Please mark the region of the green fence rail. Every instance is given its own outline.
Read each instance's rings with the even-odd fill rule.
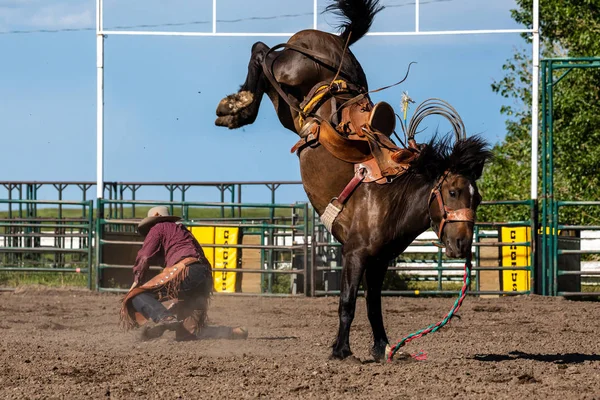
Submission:
[[[272,204],[276,204],[278,188],[293,186],[302,188],[300,181],[257,181],[247,182],[239,181],[217,182],[188,181],[176,182],[120,182],[106,181],[104,185],[104,198],[111,200],[135,200],[148,195],[142,192],[152,191],[152,198],[168,201],[186,201],[188,196],[198,196],[197,190],[203,192],[202,198],[216,197],[220,203],[230,202],[242,203],[249,192],[256,196],[257,191],[262,188],[261,201],[267,201]],[[96,183],[89,181],[0,181],[0,197],[10,200],[37,200],[41,198],[52,200],[58,200],[89,201],[89,190],[95,189]],[[124,218],[126,211],[121,204],[112,204],[108,206],[107,214],[114,218]],[[33,211],[37,207],[33,203],[29,208],[23,209],[22,205],[15,209],[9,208],[9,214],[13,214]],[[224,206],[220,209],[222,214],[225,214],[226,210]],[[1,193],[1,188],[4,188],[5,192]],[[132,208],[135,212],[135,203]],[[90,196],[95,198],[95,193]]]

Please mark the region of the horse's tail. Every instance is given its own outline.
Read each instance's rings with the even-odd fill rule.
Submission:
[[[350,35],[349,45],[356,42],[366,34],[369,30],[376,14],[385,7],[379,5],[379,0],[334,0],[333,3],[326,7],[325,11],[328,12],[330,11],[344,19],[338,27],[342,31],[340,35],[345,42]]]

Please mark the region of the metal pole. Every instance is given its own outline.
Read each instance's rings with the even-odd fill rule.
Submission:
[[[415,32],[419,32],[420,26],[419,28],[420,10],[420,5],[419,1],[421,0],[415,0]]]
[[[218,187],[220,191],[220,200],[221,204],[225,203],[224,198],[224,193],[226,186],[224,185],[218,185]],[[221,218],[225,218],[224,207],[222,204],[220,207],[221,212],[220,216]],[[273,223],[271,220],[271,224]]]
[[[558,203],[553,197],[553,201],[552,232],[552,255],[553,277],[553,285],[554,291],[552,294],[553,296],[557,296],[559,291],[558,283],[558,276],[559,272],[558,267],[558,215],[559,210]]]
[[[317,227],[315,222],[316,210],[312,207],[311,220],[310,224],[311,226],[311,245],[310,252],[311,256],[310,277],[310,293],[311,297],[315,297],[317,266],[316,255],[318,249],[316,244],[318,239],[317,236]],[[304,228],[308,229],[308,225]]]
[[[238,184],[238,195],[237,193],[238,198],[237,200],[238,204],[241,204],[242,202],[242,185],[240,184]],[[241,218],[242,216],[242,207],[240,206],[238,206],[238,217]]]
[[[292,227],[290,231],[290,236],[292,245],[296,245],[296,228],[293,227],[298,224],[296,208],[294,207],[290,209],[291,213],[291,223]],[[298,274],[291,274],[291,291],[292,295],[297,294],[298,288]],[[292,271],[295,270],[294,265],[296,257],[295,250],[293,249],[288,253],[290,254],[291,268]],[[287,232],[285,232],[283,237],[284,241],[284,246],[287,238]]]
[[[102,13],[102,0],[96,0],[96,27],[97,49],[97,168],[97,198],[103,198],[104,183],[104,95],[104,37],[102,33],[103,26]]]
[[[303,232],[304,250],[304,258],[303,269],[304,269],[303,276],[303,288],[304,296],[306,297],[310,296],[310,293],[308,285],[309,283],[308,271],[309,267],[308,256],[309,258],[308,237],[309,239],[308,232],[308,203],[304,203],[303,214],[303,226],[304,224]]]
[[[283,37],[288,38],[294,35],[296,32],[223,32],[197,32],[175,31],[141,31],[119,30],[104,30],[102,34],[107,35],[134,36],[169,36],[202,37]],[[509,34],[532,33],[532,29],[497,29],[483,30],[476,29],[472,30],[459,30],[437,31],[394,31],[368,32],[365,36],[430,36],[453,35],[490,34]]]
[[[118,184],[119,198],[120,200],[124,200],[124,193],[125,189],[129,188],[129,185],[128,185],[122,183]],[[120,218],[123,219],[124,217],[124,205],[122,202],[117,208],[116,212],[119,213],[120,211]],[[132,207],[135,216],[135,205],[133,203]],[[131,199],[135,201],[135,198]]]
[[[553,96],[553,64],[550,60],[549,67],[548,78],[550,83],[548,87],[548,111],[549,119],[547,128],[548,130],[547,146],[548,164],[547,171],[548,175],[547,190],[547,222],[550,227],[550,231],[548,234],[548,258],[552,273],[553,273],[552,290],[551,295],[556,295],[557,290],[556,285],[556,267],[553,262],[554,252],[554,235],[557,235],[557,232],[553,231],[553,222],[554,218],[553,214],[554,210],[554,177],[553,148],[553,133],[554,129],[553,112],[554,107]]]
[[[313,7],[313,29],[317,30],[318,28],[317,14],[318,10],[318,0],[314,0]]]
[[[532,282],[532,290],[535,295],[544,295],[542,282],[544,278],[542,263],[539,259],[538,250],[538,233],[539,223],[538,200],[531,200],[530,210],[531,214],[531,221],[530,225],[531,233],[530,237],[531,243],[531,255],[530,259]]]
[[[235,185],[229,185],[228,188],[230,190],[231,194],[231,203],[235,203]],[[233,206],[231,206],[231,213],[230,217],[233,218],[235,217],[235,207]]]
[[[547,102],[548,80],[547,71],[548,69],[546,61],[542,61],[542,81],[543,85],[542,92],[542,170],[542,197],[541,201],[542,207],[541,230],[542,228],[540,245],[541,251],[541,259],[540,259],[542,275],[542,281],[541,286],[543,295],[549,295],[548,285],[549,283],[549,279],[547,257],[547,249],[546,245],[547,239],[547,150],[546,146],[547,136],[547,127],[548,115]]]
[[[531,265],[533,278],[533,292],[537,294],[543,294],[544,289],[544,285],[539,283],[543,278],[544,273],[543,262],[538,261],[537,251],[538,241],[537,230],[539,226],[538,203],[538,178],[539,158],[538,154],[539,136],[539,91],[540,61],[540,45],[539,22],[539,0],[533,1],[532,64],[532,94],[531,113],[532,117],[531,136],[532,141],[531,146],[531,189],[530,196],[533,203],[531,217]],[[541,229],[546,229],[544,225]]]
[[[531,107],[532,121],[531,134],[532,132],[531,167],[531,198],[537,201],[538,195],[538,139],[539,117],[539,82],[540,54],[539,15],[539,0],[533,0],[533,17],[532,48],[533,52],[532,59],[532,103]]]
[[[476,266],[479,267],[481,266],[480,260],[481,256],[480,252],[480,248],[479,246],[475,248],[475,256]],[[475,285],[476,283],[475,289],[476,291],[480,291],[480,271],[476,269],[475,274],[476,274],[475,281]],[[475,225],[474,229],[474,233],[475,243],[479,243],[481,240],[479,236],[479,227]]]
[[[102,271],[100,265],[102,262],[102,245],[101,243],[103,235],[103,226],[104,210],[103,212],[104,205],[101,198],[98,198],[96,202],[96,221],[95,228],[96,232],[95,239],[95,255],[96,253],[95,262],[95,287],[96,291],[100,291],[101,287],[101,276]],[[90,246],[92,245],[90,242]]]
[[[94,247],[92,242],[93,242],[94,223],[93,214],[93,202],[91,199],[88,203],[88,227],[87,238],[88,242],[87,244],[88,250],[87,254],[88,260],[87,259],[88,277],[88,289],[90,290],[92,289],[93,251]]]
[[[217,0],[213,0],[212,19],[212,33],[216,33],[216,26],[217,28],[216,17],[217,13],[216,12],[217,4]]]
[[[442,257],[443,253],[441,248],[438,248],[437,257],[437,270],[438,274],[437,278],[438,282],[438,290],[442,290],[443,286],[442,286],[443,266],[443,262]]]

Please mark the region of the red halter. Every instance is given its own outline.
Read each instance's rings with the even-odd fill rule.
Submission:
[[[434,197],[436,197],[438,202],[439,207],[442,214],[442,219],[437,234],[439,239],[441,240],[444,226],[445,226],[446,222],[469,222],[474,223],[475,219],[475,212],[469,208],[464,208],[456,210],[451,209],[445,205],[440,190],[443,182],[447,177],[449,172],[447,170],[440,178],[438,182],[431,192],[428,204],[430,205]]]

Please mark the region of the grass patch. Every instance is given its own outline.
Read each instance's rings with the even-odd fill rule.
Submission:
[[[600,293],[600,277],[594,277],[590,278],[585,278],[585,279],[584,283],[582,278],[581,289],[582,292],[593,293]]]
[[[407,290],[434,291],[438,290],[449,291],[459,291],[462,287],[462,283],[449,281],[442,281],[441,290],[438,286],[438,281],[408,281],[407,284]]]
[[[395,290],[402,291],[407,290],[434,291],[438,290],[451,291],[459,291],[462,286],[461,282],[442,280],[440,289],[438,281],[431,280],[431,281],[418,280],[417,277],[409,275],[389,272],[391,273],[386,274],[383,284],[382,290],[387,290],[391,291]]]
[[[272,293],[277,294],[291,294],[291,276],[286,274],[273,274],[272,283]],[[268,276],[270,275],[265,274],[264,279],[262,283],[262,289],[264,293],[268,293]]]
[[[0,272],[0,287],[16,287],[26,285],[42,285],[50,287],[86,287],[88,281],[87,274],[52,272],[48,273],[30,272],[26,273],[22,272]]]

